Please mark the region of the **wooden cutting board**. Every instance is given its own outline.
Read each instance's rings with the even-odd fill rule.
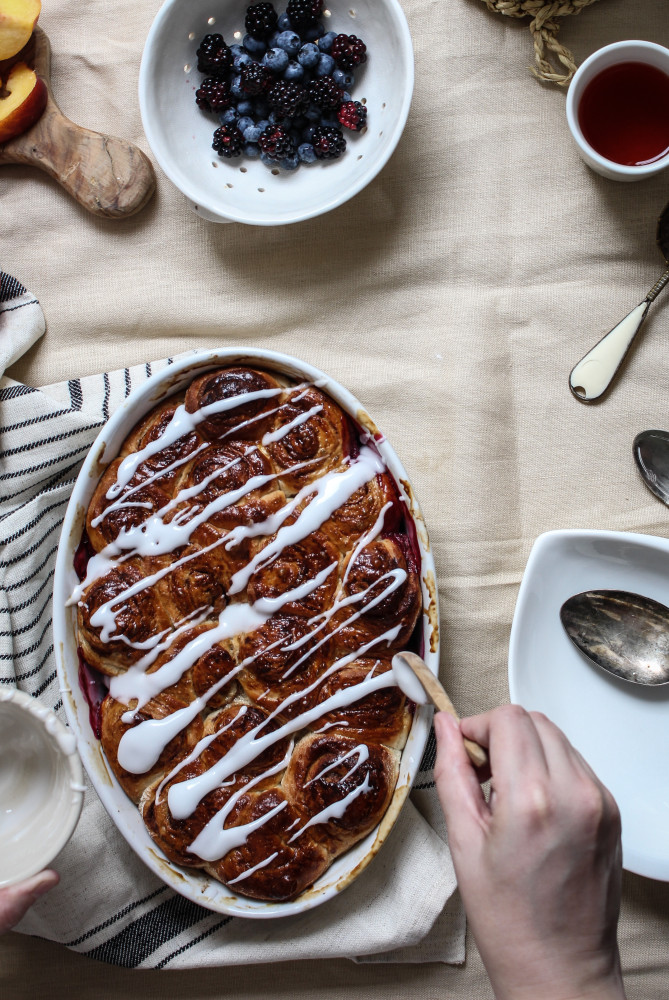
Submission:
[[[132,143],[81,127],[65,117],[54,100],[50,83],[51,52],[48,37],[40,28],[36,28],[29,43],[11,62],[23,61],[32,66],[45,83],[48,91],[47,105],[41,117],[28,131],[0,145],[0,164],[23,164],[35,166],[50,175],[85,208],[93,214],[107,218],[124,218],[141,210],[154,193],[156,181],[153,167],[144,153]],[[0,64],[1,71],[6,64]]]

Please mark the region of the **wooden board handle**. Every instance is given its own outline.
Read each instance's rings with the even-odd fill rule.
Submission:
[[[45,112],[28,131],[0,145],[0,163],[16,163],[36,166],[52,177],[86,209],[96,215],[108,218],[122,218],[138,212],[152,196],[156,182],[153,167],[144,153],[130,142],[84,128],[70,121],[60,110],[53,97],[50,86],[50,49],[47,36],[37,28],[34,34],[34,67],[47,85],[48,97]]]

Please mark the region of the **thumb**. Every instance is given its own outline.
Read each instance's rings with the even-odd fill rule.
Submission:
[[[46,870],[28,879],[15,885],[0,889],[0,934],[6,932],[19,923],[33,903],[41,896],[58,883],[59,877],[55,871]]]
[[[434,716],[434,725],[437,742],[437,753],[434,773],[437,790],[451,840],[461,842],[471,838],[489,816],[489,811],[476,773],[467,755],[458,723],[453,717],[443,711]]]

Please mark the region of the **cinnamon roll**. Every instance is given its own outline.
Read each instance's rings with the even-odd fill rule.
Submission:
[[[205,373],[145,416],[131,432],[96,486],[75,560],[80,585],[75,592],[82,677],[108,691],[100,708],[101,747],[121,786],[139,808],[151,837],[172,864],[202,870],[243,896],[274,902],[295,899],[326,871],[333,859],[375,828],[390,803],[396,784],[400,757],[412,720],[413,705],[388,681],[391,652],[411,643],[421,610],[420,568],[400,492],[366,435],[358,436],[348,415],[319,388],[239,365]]]

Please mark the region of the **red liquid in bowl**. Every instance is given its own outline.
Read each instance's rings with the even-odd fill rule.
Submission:
[[[601,156],[622,165],[639,166],[657,161],[669,152],[669,76],[654,66],[638,62],[625,62],[607,68],[591,80],[584,89],[578,108],[578,120],[585,139]]]

